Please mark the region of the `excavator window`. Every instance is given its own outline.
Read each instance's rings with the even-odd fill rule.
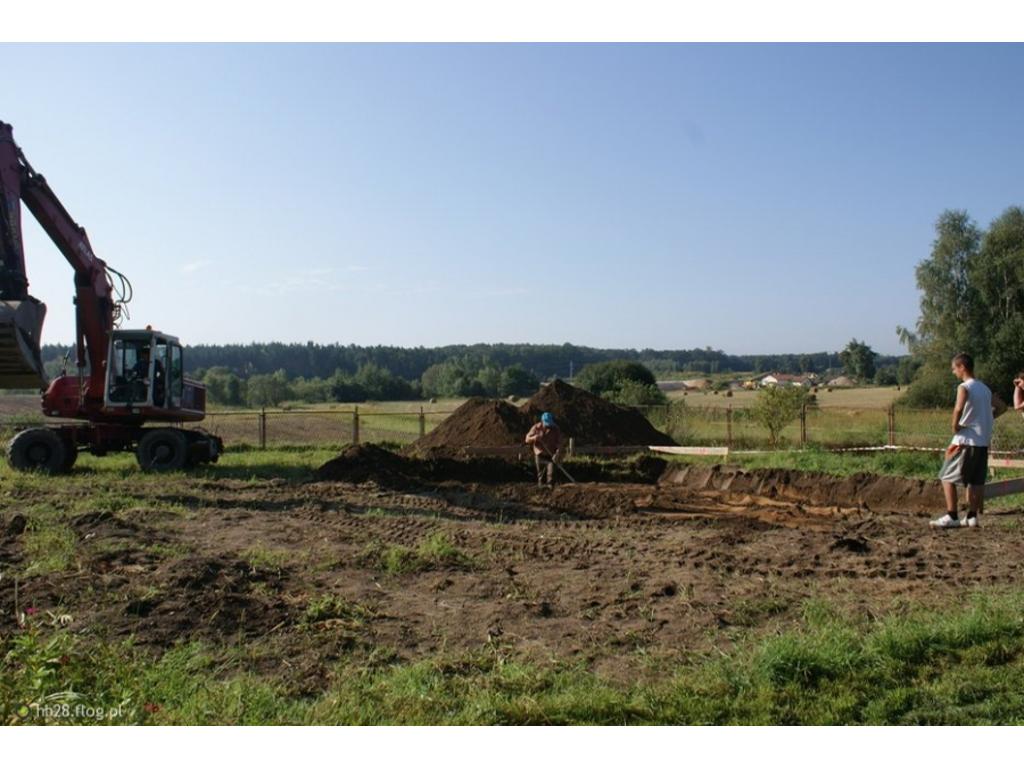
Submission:
[[[151,370],[150,340],[146,339],[117,338],[113,341],[111,360],[108,366],[108,397],[111,402],[144,404],[148,402]]]
[[[171,353],[169,371],[169,386],[170,400],[169,407],[176,408],[181,406],[184,384],[182,347],[177,344],[171,344],[169,348]]]
[[[167,407],[165,400],[167,393],[167,384],[166,373],[169,367],[169,361],[168,357],[169,349],[167,341],[163,339],[157,339],[154,348],[152,370],[153,404],[157,407]]]

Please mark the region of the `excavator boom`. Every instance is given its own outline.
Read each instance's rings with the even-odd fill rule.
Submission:
[[[20,208],[22,180],[24,173],[21,153],[14,142],[10,125],[0,122],[0,388],[42,388],[47,384],[40,353],[42,325],[45,317],[45,304],[28,295],[21,230],[21,213]]]

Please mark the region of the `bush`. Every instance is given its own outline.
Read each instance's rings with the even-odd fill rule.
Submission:
[[[912,408],[935,408],[942,407],[951,408],[955,401],[957,382],[946,367],[941,369],[931,366],[926,366],[921,369],[906,393],[900,399],[900,404]]]
[[[587,365],[576,380],[577,385],[614,403],[631,406],[664,405],[669,401],[657,386],[653,374],[640,364],[623,361]]]
[[[777,447],[782,430],[789,424],[797,418],[806,401],[806,393],[801,387],[766,387],[760,391],[752,411],[753,418],[769,432],[772,447]]]

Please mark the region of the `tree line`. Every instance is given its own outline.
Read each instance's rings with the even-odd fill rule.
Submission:
[[[571,378],[589,364],[622,360],[643,364],[657,376],[686,371],[709,374],[749,372],[821,373],[841,365],[838,352],[748,355],[734,355],[710,348],[675,350],[595,348],[570,344],[480,344],[406,348],[400,347],[305,343],[254,342],[248,344],[192,345],[185,348],[185,369],[190,375],[215,368],[224,368],[243,379],[259,374],[271,374],[284,369],[290,378],[327,379],[339,372],[353,376],[365,365],[374,365],[408,381],[421,380],[428,369],[456,361],[462,370],[484,368],[502,370],[518,365],[541,380],[557,377]],[[68,346],[50,344],[43,347],[43,358],[49,370],[58,368]],[[899,358],[882,356],[877,358],[878,366],[898,364]]]

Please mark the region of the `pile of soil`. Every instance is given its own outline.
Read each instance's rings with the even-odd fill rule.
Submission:
[[[507,402],[475,398],[466,402],[435,429],[409,447],[408,453],[417,456],[432,457],[459,456],[466,447],[492,448],[523,445],[523,438],[544,411],[551,412],[567,438],[572,437],[579,446],[676,445],[672,439],[654,428],[637,410],[611,403],[593,394],[574,387],[558,379],[544,387],[518,409]]]
[[[314,478],[319,481],[340,481],[352,483],[374,482],[392,488],[408,488],[424,482],[458,481],[463,482],[517,482],[532,478],[533,469],[523,464],[495,458],[483,457],[461,460],[440,456],[425,458],[396,454],[370,443],[349,447],[338,456],[324,464],[315,471]]]
[[[640,412],[632,408],[613,404],[594,394],[574,387],[558,379],[542,388],[522,406],[521,410],[531,424],[539,420],[541,412],[551,412],[567,437],[573,437],[577,445],[606,446],[633,445],[657,445],[670,446],[676,444],[670,437],[654,428]]]
[[[524,437],[532,425],[529,415],[506,401],[481,398],[471,398],[434,429],[411,445],[408,453],[418,456],[457,456],[464,447],[490,447],[522,445]]]
[[[685,465],[668,469],[658,482],[662,484],[680,485],[695,491],[712,491],[823,506],[855,506],[874,511],[931,513],[942,510],[944,502],[941,484],[935,480],[919,480],[863,473],[842,477],[820,473],[781,469],[746,470],[729,466]]]
[[[314,474],[315,480],[327,480],[360,483],[371,481],[383,482],[394,485],[411,476],[414,461],[372,444],[351,445],[341,453],[318,468]]]

